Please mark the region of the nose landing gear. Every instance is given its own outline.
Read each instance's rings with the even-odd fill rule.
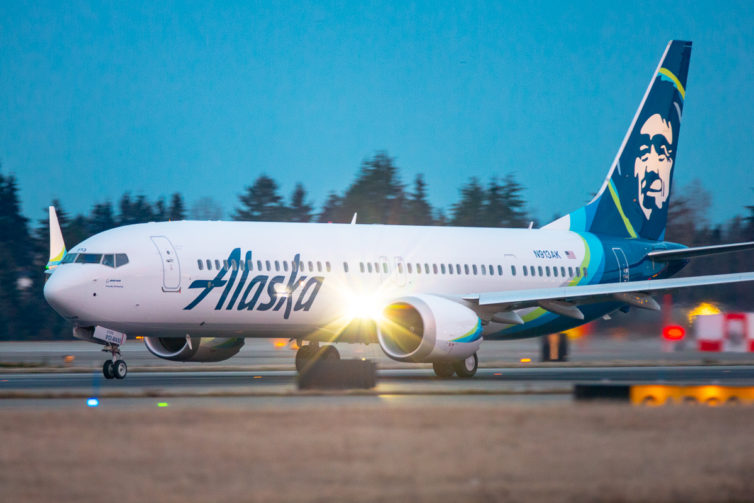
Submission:
[[[128,371],[126,363],[124,360],[120,359],[121,354],[118,345],[110,344],[105,346],[103,351],[110,352],[112,356],[111,359],[105,361],[103,367],[103,374],[106,379],[124,379],[126,376]]]

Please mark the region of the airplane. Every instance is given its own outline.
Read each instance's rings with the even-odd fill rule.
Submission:
[[[247,338],[289,338],[298,342],[295,364],[299,372],[316,359],[338,359],[340,355],[333,343],[375,343],[394,361],[431,363],[438,377],[473,377],[478,367],[477,353],[483,341],[519,339],[560,332],[623,309],[660,309],[652,294],[673,289],[752,281],[754,272],[673,278],[693,257],[752,249],[754,242],[690,248],[664,240],[692,42],[672,40],[666,48],[599,192],[588,204],[538,229],[520,229],[382,225],[266,222],[176,221],[128,225],[96,234],[67,251],[54,208],[50,207],[50,258],[43,295],[59,314],[73,323],[74,337],[103,345],[110,356],[102,366],[105,378],[126,378],[128,368],[119,351],[128,336],[143,336],[147,349],[157,357],[175,361],[217,362],[235,356]]]

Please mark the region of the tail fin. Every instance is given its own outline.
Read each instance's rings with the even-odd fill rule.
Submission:
[[[66,249],[62,233],[54,206],[49,206],[49,233],[50,251],[49,260],[46,266],[47,273],[51,273],[53,269],[57,267],[66,254]]]
[[[549,224],[547,228],[560,228],[633,238],[660,240],[664,238],[676,154],[680,128],[691,49],[691,42],[671,41],[665,51],[601,189],[592,201],[578,210]]]

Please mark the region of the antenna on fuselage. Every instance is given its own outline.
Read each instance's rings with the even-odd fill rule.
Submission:
[[[353,215],[352,219],[350,223],[353,225],[355,225],[357,222],[357,213],[356,211]]]

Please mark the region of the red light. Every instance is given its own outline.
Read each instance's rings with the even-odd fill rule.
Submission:
[[[681,326],[673,325],[664,327],[662,334],[666,340],[674,341],[678,341],[683,339],[685,335],[685,329]]]

